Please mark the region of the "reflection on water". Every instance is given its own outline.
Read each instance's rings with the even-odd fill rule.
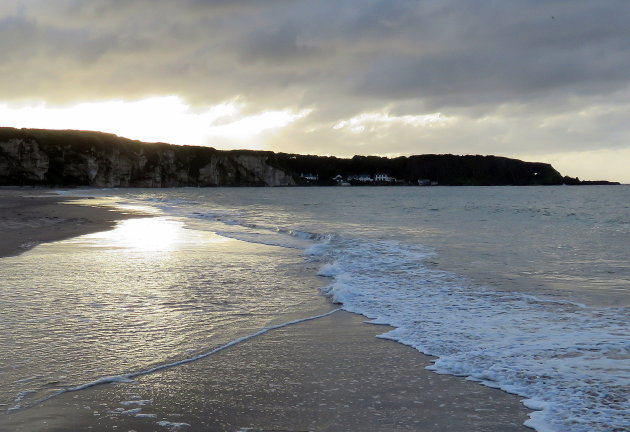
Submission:
[[[398,327],[387,336],[439,356],[437,370],[469,376],[530,398],[530,406],[547,407],[533,419],[541,430],[602,431],[621,430],[627,411],[627,308],[630,298],[628,248],[630,241],[630,187],[568,188],[345,188],[121,190],[116,202],[155,206],[160,215],[180,218],[169,222],[185,221],[187,228],[216,232],[235,241],[194,241],[177,222],[164,229],[163,239],[155,243],[163,228],[146,228],[147,235],[131,240],[136,234],[132,223],[128,234],[79,242],[63,254],[48,247],[18,259],[2,261],[13,265],[5,274],[15,278],[15,290],[23,298],[9,298],[8,304],[27,312],[8,316],[9,323],[17,329],[10,337],[23,336],[25,349],[16,340],[5,346],[18,348],[8,364],[17,369],[23,357],[33,364],[3,376],[15,389],[46,388],[32,372],[51,365],[35,357],[72,360],[68,364],[99,366],[109,374],[180,356],[180,350],[214,346],[227,335],[251,334],[249,327],[281,317],[284,311],[301,309],[314,316],[312,269],[293,252],[308,245],[307,259],[319,260],[322,275],[332,277],[328,291],[349,308]],[[20,329],[24,317],[50,320],[37,335],[38,321]],[[85,371],[82,376],[104,375],[104,371]],[[473,282],[456,274],[472,276]],[[59,311],[72,311],[70,318]]]
[[[207,242],[224,242],[230,240],[208,232],[185,230],[183,222],[161,218],[151,218],[131,219],[120,222],[115,230],[90,234],[71,241],[76,244],[80,243],[90,246],[98,247],[127,249],[137,253],[166,252],[180,250],[185,248],[198,247]]]
[[[314,268],[329,260],[321,274],[332,277],[329,292],[345,302],[345,306],[399,327],[389,336],[441,357],[435,367],[442,371],[466,375],[529,397],[531,406],[548,407],[535,418],[539,425],[548,422],[556,429],[587,432],[618,430],[627,412],[627,328],[627,302],[630,297],[628,257],[630,188],[360,188],[222,189],[128,190],[114,201],[155,206],[159,218],[124,222],[113,232],[42,246],[21,256],[0,260],[2,314],[0,318],[0,400],[8,409],[36,400],[51,392],[107,376],[123,374],[195,356],[266,325],[318,314],[328,307],[317,294]],[[453,274],[434,269],[440,265],[485,283],[485,288]],[[304,264],[300,250],[309,244],[307,259],[320,260]],[[437,254],[429,254],[424,244],[435,247]]]
[[[353,237],[396,240],[411,244],[423,244],[437,249],[436,264],[445,269],[468,276],[497,288],[562,296],[581,303],[608,306],[630,305],[628,246],[630,239],[630,186],[573,188],[567,187],[460,187],[412,188],[389,187],[377,188],[273,188],[137,190],[121,191],[119,201],[158,206],[160,210],[172,215],[187,216],[206,222],[212,220],[223,223],[223,230],[237,226],[287,232],[296,230],[322,234],[333,233]]]
[[[25,406],[62,388],[82,384],[104,376],[120,374],[179,359],[207,350],[273,322],[286,321],[310,312],[317,313],[330,308],[316,290],[318,282],[310,269],[306,269],[301,255],[291,250],[247,243],[222,237],[210,232],[187,229],[180,220],[157,217],[125,220],[111,231],[87,235],[61,242],[42,245],[20,256],[0,259],[1,300],[3,312],[0,321],[0,405],[5,410]]]
[[[121,197],[117,196],[91,196],[88,198],[81,198],[83,192],[79,192],[79,197],[74,198],[70,201],[62,202],[62,204],[76,204],[90,206],[98,206],[110,208],[116,208],[122,212],[131,212],[137,214],[144,214],[148,216],[160,216],[164,214],[160,209],[153,206],[135,203],[132,203],[121,201]],[[74,193],[57,191],[61,195],[71,197]],[[111,190],[99,190],[98,192],[104,192],[111,193]]]

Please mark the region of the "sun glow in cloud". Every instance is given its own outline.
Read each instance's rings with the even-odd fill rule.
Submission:
[[[284,111],[268,111],[263,113],[245,117],[223,124],[213,126],[208,129],[211,134],[218,137],[235,138],[246,139],[270,130],[283,128],[297,120],[306,116],[308,112],[304,111],[297,113],[292,113]]]
[[[370,112],[358,115],[349,119],[338,122],[333,127],[334,130],[346,129],[353,133],[357,134],[365,132],[371,132],[396,125],[400,125],[416,127],[439,126],[450,122],[450,119],[441,115],[441,113],[434,113],[422,115],[413,115],[395,116],[385,112]]]
[[[136,101],[104,101],[83,103],[70,106],[55,107],[42,103],[34,105],[18,105],[0,104],[0,120],[3,126],[51,129],[73,129],[103,131],[134,139],[151,142],[166,142],[176,144],[201,145],[209,145],[221,148],[238,147],[259,148],[264,146],[264,133],[282,128],[308,115],[308,111],[293,112],[289,110],[275,111],[266,111],[251,115],[243,115],[243,105],[234,101],[218,104],[202,110],[195,110],[177,96],[165,96],[144,99]]]

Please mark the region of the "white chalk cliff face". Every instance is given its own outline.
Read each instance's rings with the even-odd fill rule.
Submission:
[[[0,135],[0,185],[67,185],[101,187],[166,187],[189,186],[287,186],[295,184],[293,178],[281,170],[268,164],[265,153],[251,154],[244,152],[221,152],[211,148],[179,146],[165,144],[143,143],[101,133],[68,131],[35,131],[1,128]]]

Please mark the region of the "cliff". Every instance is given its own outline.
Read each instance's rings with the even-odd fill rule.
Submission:
[[[355,156],[350,159],[331,157],[290,155],[279,153],[270,157],[270,162],[289,173],[315,173],[319,175],[318,183],[326,183],[337,174],[354,175],[385,173],[396,179],[398,183],[417,185],[419,180],[432,182],[441,185],[556,185],[563,184],[563,176],[549,164],[522,161],[503,157],[472,155],[465,156],[428,154],[405,157],[389,158],[370,156]]]
[[[66,131],[0,128],[0,185],[40,185],[63,186],[120,187],[231,186],[285,186],[294,184],[293,178],[282,171],[266,163],[267,155],[263,153],[245,152],[223,152],[209,147],[179,146],[161,143],[144,143],[123,138],[110,134],[82,131]]]
[[[167,187],[190,186],[287,186],[305,184],[331,185],[338,184],[332,178],[338,176],[387,174],[397,180],[388,183],[415,185],[426,181],[444,185],[554,185],[579,180],[561,176],[551,165],[493,156],[424,155],[393,158],[370,156],[358,156],[348,159],[342,158],[242,150],[222,151],[207,147],[173,145],[162,143],[144,143],[100,132],[0,128],[0,185],[90,186],[95,187]],[[317,180],[306,180],[302,174],[317,174]]]

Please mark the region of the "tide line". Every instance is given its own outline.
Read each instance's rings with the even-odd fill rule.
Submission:
[[[303,318],[263,328],[249,335],[238,338],[211,350],[186,359],[159,365],[148,369],[115,376],[102,377],[96,380],[83,384],[66,388],[52,394],[47,397],[36,402],[30,406],[35,406],[65,393],[79,391],[103,384],[133,382],[133,378],[135,378],[193,362],[210,356],[224,350],[274,330],[305,322],[323,318],[342,310],[342,308],[338,308],[323,314]]]

